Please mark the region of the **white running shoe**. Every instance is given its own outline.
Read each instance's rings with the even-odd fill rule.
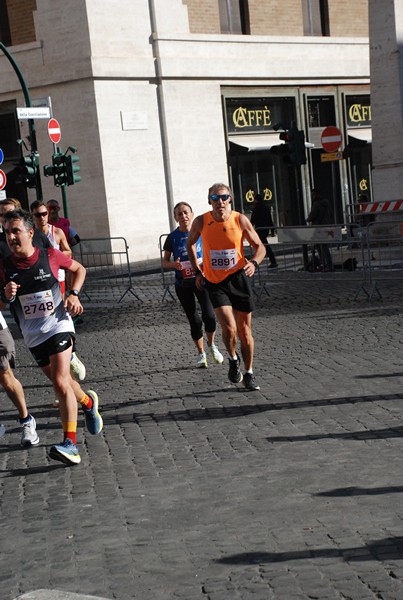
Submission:
[[[199,368],[205,368],[208,366],[207,363],[206,353],[203,350],[203,352],[199,354],[196,362],[196,366]]]
[[[72,355],[70,363],[70,371],[72,376],[75,380],[80,382],[84,380],[86,375],[86,370],[85,366],[80,360],[77,356],[75,352],[73,352]]]
[[[209,348],[215,362],[219,364],[222,364],[224,360],[224,358],[222,354],[220,352],[215,344],[212,344]]]
[[[22,447],[28,447],[39,444],[39,439],[38,435],[36,431],[36,422],[32,414],[30,420],[22,424],[21,423],[22,428],[21,443],[20,441]]]

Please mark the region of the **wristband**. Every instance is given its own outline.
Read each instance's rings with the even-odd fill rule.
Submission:
[[[200,269],[195,269],[194,272],[196,277],[198,274],[202,274],[202,273]]]
[[[258,264],[256,260],[253,259],[248,262],[252,263],[255,267],[255,269],[258,269]]]

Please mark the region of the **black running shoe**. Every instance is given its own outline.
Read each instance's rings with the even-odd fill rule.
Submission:
[[[240,369],[240,360],[238,354],[236,359],[229,359],[229,368],[228,377],[231,383],[238,383],[242,382],[243,377],[242,373]]]
[[[251,391],[260,390],[260,386],[257,384],[253,373],[245,373],[243,377],[244,387],[245,385],[246,390]]]

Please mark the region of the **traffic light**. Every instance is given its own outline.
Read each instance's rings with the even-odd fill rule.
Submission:
[[[39,153],[36,151],[28,155],[22,156],[20,164],[20,168],[23,178],[23,182],[25,186],[29,188],[33,188],[37,187],[38,182],[39,170]]]
[[[79,156],[74,154],[70,154],[72,155],[65,156],[66,162],[66,170],[67,184],[68,186],[73,185],[81,180],[81,176],[77,174],[80,170],[80,166],[77,164],[79,161]]]
[[[278,137],[286,143],[271,147],[271,153],[283,155],[284,162],[297,166],[300,166],[306,163],[305,140],[305,136],[304,131],[298,130],[294,122],[289,129],[280,133]]]
[[[292,157],[292,163],[298,166],[306,164],[305,138],[304,131],[298,130],[296,128],[293,132],[294,139],[293,140],[293,150],[292,155],[290,153],[290,158]]]
[[[63,185],[67,185],[66,158],[64,154],[58,152],[52,155],[52,166],[48,165],[44,165],[44,174],[46,177],[53,176],[54,180],[54,185],[58,187]]]

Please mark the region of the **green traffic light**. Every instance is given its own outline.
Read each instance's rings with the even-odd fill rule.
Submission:
[[[66,159],[66,166],[67,184],[68,186],[73,185],[81,180],[81,176],[77,174],[81,169],[78,163],[80,159],[78,155],[69,155],[65,157]]]

